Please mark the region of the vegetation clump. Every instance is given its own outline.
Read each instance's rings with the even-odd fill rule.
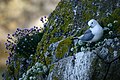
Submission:
[[[16,32],[12,34],[8,34],[8,36],[7,43],[5,43],[6,47],[7,51],[8,49],[9,55],[8,60],[6,62],[7,67],[7,71],[3,74],[4,79],[10,80],[11,79],[18,79],[18,77],[20,77],[28,68],[34,64],[35,60],[35,55],[37,46],[41,39],[43,35],[44,34],[40,31],[42,30],[37,27],[33,27],[35,28],[27,29],[23,29],[17,28]]]

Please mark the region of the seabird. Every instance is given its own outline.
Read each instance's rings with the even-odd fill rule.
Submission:
[[[77,38],[76,39],[80,40],[82,42],[96,42],[97,41],[102,37],[103,33],[103,29],[95,19],[91,19],[88,23],[88,25],[91,27],[87,30],[86,30],[84,34]]]

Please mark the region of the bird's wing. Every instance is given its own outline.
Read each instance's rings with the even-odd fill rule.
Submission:
[[[85,31],[84,34],[91,33],[91,30],[89,29]]]
[[[92,40],[92,39],[94,36],[95,35],[91,33],[93,32],[89,29],[85,31],[85,32],[80,38],[81,41],[88,41]]]

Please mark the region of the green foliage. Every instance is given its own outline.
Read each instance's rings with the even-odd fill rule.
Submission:
[[[19,53],[20,55],[29,57],[31,54],[35,54],[38,43],[38,41],[39,43],[42,37],[43,33],[38,33],[36,34],[29,34],[19,40],[18,45],[17,43],[16,53]],[[18,48],[19,48],[19,49],[18,50]]]
[[[8,80],[12,79],[16,79],[16,80],[29,68],[34,64],[35,60],[35,55],[37,46],[41,39],[43,35],[43,33],[41,33],[40,29],[39,29],[36,27],[29,29],[20,29],[18,28],[16,32],[11,35],[12,34],[8,34],[8,36],[7,43],[5,43],[6,47],[6,48],[9,52],[9,56],[7,62],[6,60],[7,69],[5,73],[3,74],[3,78]]]

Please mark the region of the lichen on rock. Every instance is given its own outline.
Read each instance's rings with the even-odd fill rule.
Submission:
[[[44,60],[43,63],[50,60],[48,59],[50,58],[52,62],[45,64],[49,66],[54,64],[54,67],[50,68],[50,69],[49,80],[53,79],[50,76],[54,75],[53,78],[59,80],[61,75],[63,74],[58,74],[62,71],[54,72],[58,69],[62,70],[63,68],[59,68],[59,67],[62,67],[66,65],[64,64],[63,64],[59,66],[56,69],[56,63],[59,63],[60,58],[61,59],[64,61],[64,59],[70,56],[73,56],[78,54],[76,53],[81,51],[81,47],[82,49],[83,47],[85,52],[89,51],[94,52],[92,53],[96,55],[96,58],[92,61],[89,73],[90,73],[89,79],[96,80],[94,79],[101,80],[101,76],[103,80],[109,80],[110,78],[110,76],[109,76],[112,70],[111,67],[109,70],[109,66],[112,65],[112,67],[115,67],[114,62],[115,61],[118,65],[119,59],[115,59],[119,57],[119,45],[120,39],[119,41],[120,35],[120,28],[119,30],[120,24],[120,1],[118,0],[110,0],[112,1],[106,0],[85,0],[87,1],[81,0],[61,0],[61,1],[53,12],[49,17],[48,22],[46,25],[45,33],[42,40],[39,44],[37,49],[37,53],[38,55],[45,54],[47,51],[48,53],[53,55],[46,56],[49,57],[49,58]],[[82,46],[76,45],[74,45],[74,41],[72,41],[71,37],[75,36],[79,36],[88,28],[87,23],[88,19],[89,20],[93,18],[96,19],[100,24],[103,28],[107,28],[107,30],[104,30],[104,34],[102,38],[99,41],[89,45],[90,44],[86,43]],[[53,51],[49,51],[50,45],[55,43],[57,42],[60,41],[59,44],[57,44],[56,48],[52,48],[55,50]],[[41,62],[43,57],[38,60]],[[117,80],[119,76],[116,75]],[[71,78],[69,77],[65,78],[67,79]],[[114,79],[116,78],[113,78],[111,75],[112,79]],[[70,70],[72,71],[72,67]],[[68,67],[67,64],[66,67]],[[76,80],[78,80],[77,77]],[[75,65],[77,64],[76,62]],[[68,75],[67,73],[66,76]],[[53,54],[54,52],[54,56]]]

